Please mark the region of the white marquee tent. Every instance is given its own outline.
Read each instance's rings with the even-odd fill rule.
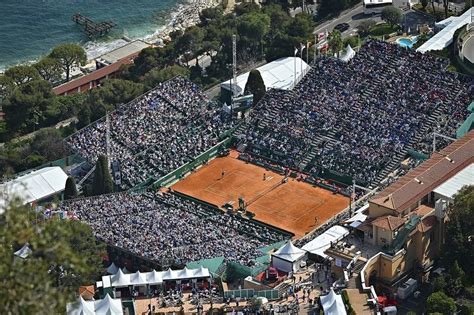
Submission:
[[[288,90],[293,88],[295,81],[297,82],[309,71],[310,67],[305,61],[298,57],[285,57],[266,64],[258,68],[264,82],[267,90],[272,89]],[[236,83],[232,82],[233,86],[237,85],[234,91],[235,96],[243,95],[246,83],[247,83],[249,72],[237,76]],[[230,90],[231,79],[222,83],[221,84],[221,88]],[[295,69],[296,71],[296,78],[295,75]]]
[[[307,251],[313,254],[326,258],[328,257],[324,252],[331,246],[331,242],[335,242],[343,238],[349,234],[349,232],[347,228],[337,225],[332,227],[314,239],[303,246],[302,249]]]
[[[169,269],[165,271],[158,271],[154,270],[150,272],[137,272],[129,274],[124,273],[121,269],[118,269],[116,274],[112,275],[103,276],[101,281],[104,288],[109,287],[113,287],[118,288],[132,286],[141,286],[162,284],[165,281],[176,281],[196,279],[208,278],[212,277],[208,269],[201,266],[199,268],[193,269],[189,269],[186,267],[180,270],[173,270]],[[111,264],[108,269],[112,266]]]
[[[24,203],[30,203],[45,199],[63,191],[65,188],[67,177],[66,173],[59,167],[45,167],[14,179],[5,183],[0,185],[0,213],[5,208],[9,199],[15,197],[21,198]]]
[[[89,301],[85,301],[80,295],[78,302],[72,303],[67,304],[66,311],[68,315],[123,315],[123,310],[122,305],[120,299],[113,299],[108,293],[105,298],[101,300]]]
[[[320,296],[321,304],[323,308],[324,312],[325,315],[345,315],[347,314],[343,300],[341,295],[336,294],[332,288],[331,288],[328,294],[323,296]]]
[[[441,50],[445,48],[451,44],[453,39],[454,34],[458,29],[471,22],[471,15],[474,14],[474,8],[471,8],[464,13],[460,16],[455,18],[449,18],[449,21],[447,21],[445,27],[431,38],[419,47],[416,51],[423,53],[433,50]],[[444,25],[443,21],[439,22],[439,23]]]
[[[272,266],[281,271],[286,272],[294,272],[298,271],[300,267],[300,263],[305,260],[307,255],[306,251],[299,248],[293,245],[294,244],[290,241],[284,245],[271,255]]]
[[[340,58],[341,61],[346,62],[350,61],[355,55],[356,54],[355,52],[350,45],[347,45],[346,49],[344,53]]]

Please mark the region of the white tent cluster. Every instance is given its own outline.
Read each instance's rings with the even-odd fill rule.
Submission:
[[[14,197],[20,198],[25,204],[35,202],[49,197],[61,192],[65,189],[65,185],[67,178],[66,173],[59,167],[46,167],[24,175],[0,185],[0,214],[4,210],[7,205],[8,200]]]
[[[303,246],[302,249],[307,251],[313,254],[326,258],[328,257],[324,252],[330,247],[332,242],[336,242],[343,238],[349,234],[349,230],[341,226],[337,225],[332,227],[314,239]]]
[[[105,288],[112,287],[116,288],[132,286],[160,285],[166,281],[178,281],[195,279],[210,278],[211,276],[208,268],[201,267],[194,269],[189,269],[186,267],[180,270],[173,270],[169,269],[165,271],[158,271],[154,270],[150,272],[144,272],[136,271],[138,272],[127,274],[113,264],[107,268],[108,273],[117,269],[116,273],[112,275],[103,276],[102,281],[98,282],[97,287],[103,287]]]
[[[286,58],[281,58],[257,68],[261,75],[267,90],[271,89],[288,90],[294,87],[296,81],[298,81],[309,71],[310,67],[305,61],[298,57],[284,57]],[[235,96],[239,96],[243,94],[249,76],[249,72],[237,76],[236,81],[231,83],[234,88],[234,92]],[[231,79],[220,84],[222,88],[230,90]]]
[[[347,314],[343,300],[341,295],[336,294],[332,288],[331,288],[328,294],[323,296],[320,296],[321,304],[326,315],[345,315]]]
[[[281,271],[286,272],[294,272],[298,271],[300,267],[300,263],[306,258],[306,251],[301,249],[297,247],[290,241],[283,246],[274,253],[272,255],[272,266]]]
[[[123,310],[122,305],[120,299],[113,299],[108,293],[105,298],[101,300],[89,301],[84,300],[81,295],[78,301],[74,303],[67,304],[66,311],[68,315],[123,315]]]

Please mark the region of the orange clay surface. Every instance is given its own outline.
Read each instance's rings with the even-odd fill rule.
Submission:
[[[231,203],[237,210],[239,197],[243,197],[248,205],[247,209],[255,214],[255,219],[288,231],[294,233],[296,238],[300,237],[321,225],[348,206],[349,198],[343,196],[312,185],[289,178],[287,183],[281,183],[284,176],[235,158],[235,151],[230,156],[214,159],[173,186],[172,189],[179,192],[221,207],[226,203]]]

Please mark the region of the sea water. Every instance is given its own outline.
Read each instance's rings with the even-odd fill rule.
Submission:
[[[0,72],[12,65],[34,61],[50,52],[53,47],[63,43],[78,43],[86,48],[89,60],[124,44],[123,36],[130,39],[146,38],[154,34],[169,21],[173,11],[182,0],[0,0]],[[96,22],[111,20],[118,25],[104,37],[90,41],[84,33],[81,26],[71,20],[74,13],[80,13]]]

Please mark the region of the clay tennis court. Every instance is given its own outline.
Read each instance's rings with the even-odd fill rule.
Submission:
[[[349,199],[339,194],[334,194],[327,190],[290,178],[287,183],[282,183],[284,176],[246,162],[237,159],[231,155],[213,160],[173,186],[171,187],[176,191],[213,204],[220,207],[226,203],[231,203],[237,210],[239,197],[243,197],[248,205],[247,209],[255,214],[255,219],[294,233],[296,237],[300,237],[322,224],[348,206]]]

